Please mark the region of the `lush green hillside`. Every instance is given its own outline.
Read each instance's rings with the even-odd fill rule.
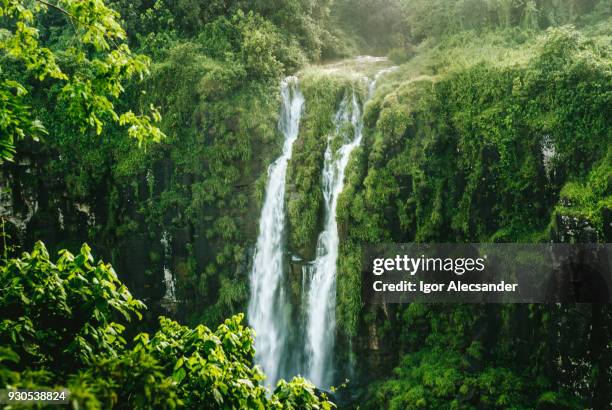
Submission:
[[[360,299],[361,244],[392,242],[610,242],[612,222],[612,57],[612,3],[608,0],[284,0],[146,1],[61,0],[49,2],[8,0],[0,3],[0,213],[4,248],[0,278],[0,384],[22,387],[69,387],[81,404],[93,408],[177,407],[204,408],[326,408],[331,405],[300,377],[267,394],[255,364],[251,333],[235,315],[245,311],[249,295],[248,282],[268,166],[281,151],[279,82],[285,75],[298,75],[306,106],[287,176],[288,255],[295,257],[289,277],[293,298],[301,297],[301,261],[312,260],[323,221],[323,195],[320,185],[326,143],[339,102],[355,86],[362,101],[367,93],[357,79],[365,74],[357,59],[340,60],[362,54],[385,55],[399,68],[381,79],[365,110],[364,141],[351,157],[337,216],[340,238],[337,285],[337,380],[352,379],[335,397],[342,406],[358,408],[606,408],[612,401],[612,309],[607,305],[434,305],[368,306]],[[177,299],[168,301],[164,271],[173,272]],[[85,242],[117,271],[104,264],[95,265]],[[59,249],[83,249],[76,257],[64,252],[56,262]],[[125,322],[142,314],[145,320]]]
[[[610,118],[610,19],[577,29],[573,27],[549,28],[545,32],[509,29],[477,34],[472,31],[432,38],[413,50],[415,55],[382,85],[365,115],[369,132],[361,151],[355,156],[349,181],[341,199],[338,218],[346,237],[342,240],[338,285],[338,318],[348,344],[358,346],[356,358],[377,357],[363,374],[366,380],[377,371],[386,380],[391,356],[394,377],[368,387],[368,408],[577,408],[588,405],[604,409],[610,401],[607,386],[610,380],[610,349],[605,341],[610,335],[611,312],[608,306],[393,306],[374,308],[363,305],[360,298],[360,244],[375,242],[609,242],[612,193],[612,140]]]

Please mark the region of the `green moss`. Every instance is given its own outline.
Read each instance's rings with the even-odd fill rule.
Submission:
[[[306,99],[305,110],[301,123],[299,136],[293,147],[293,155],[288,167],[287,186],[289,234],[290,245],[292,249],[306,259],[312,259],[321,222],[323,197],[320,186],[323,158],[329,135],[334,131],[333,118],[344,95],[350,88],[352,81],[351,77],[322,75],[317,72],[307,72],[301,79],[301,89]]]
[[[550,31],[539,39],[532,58],[517,66],[498,62],[474,64],[462,69],[456,68],[434,78],[411,77],[414,72],[404,69],[389,80],[395,87],[383,87],[366,111],[366,138],[358,159],[349,169],[347,186],[339,204],[338,218],[342,235],[338,280],[338,318],[343,330],[352,337],[359,332],[359,318],[363,311],[357,296],[360,291],[359,245],[370,242],[478,242],[499,241],[510,242],[547,240],[546,229],[555,212],[585,218],[602,234],[604,210],[610,209],[610,120],[606,114],[610,101],[606,94],[595,91],[606,89],[612,81],[605,50],[581,37],[580,33],[565,28]],[[547,171],[544,165],[543,146],[551,141],[555,149]]]
[[[607,154],[596,167],[595,165],[585,180],[586,181],[571,181],[565,184],[560,193],[560,200],[555,209],[555,215],[572,217],[588,223],[597,233],[599,238],[605,239],[604,233],[606,220],[604,214],[612,212],[612,144],[607,149]]]

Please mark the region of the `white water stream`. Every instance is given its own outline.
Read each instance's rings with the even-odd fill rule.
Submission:
[[[350,96],[343,100],[334,119],[337,134],[343,139],[343,145],[334,153],[332,149],[334,134],[328,138],[321,189],[325,200],[325,224],[317,242],[317,250],[316,257],[312,265],[305,268],[307,276],[310,280],[308,286],[308,303],[306,310],[308,317],[306,327],[306,344],[305,349],[308,362],[308,378],[317,386],[329,386],[333,379],[333,354],[336,330],[336,264],[338,260],[338,224],[336,220],[336,210],[338,206],[338,199],[344,187],[344,175],[352,152],[361,142],[363,130],[363,113],[356,93],[354,89]],[[372,96],[376,87],[376,82],[381,75],[393,69],[388,68],[378,72],[373,79],[365,78],[367,93],[363,106]],[[352,137],[345,131],[347,122],[351,124]]]
[[[345,173],[352,151],[360,145],[362,139],[363,123],[362,107],[373,96],[378,78],[382,75],[396,69],[393,67],[380,70],[373,79],[365,78],[368,93],[361,107],[355,90],[343,100],[334,119],[336,132],[343,140],[343,145],[334,153],[332,149],[334,135],[329,137],[325,156],[322,183],[325,206],[324,228],[318,238],[315,261],[304,270],[309,279],[306,311],[307,315],[305,352],[308,361],[307,376],[316,386],[329,387],[333,381],[333,353],[335,338],[336,280],[339,240],[336,216],[338,198],[344,187]],[[345,130],[349,121],[353,132],[352,138]]]
[[[160,241],[163,249],[164,267],[163,265],[164,278],[165,290],[166,288],[165,294],[163,300],[168,303],[173,304],[177,302],[176,295],[175,285],[175,281],[171,271],[168,266],[171,256],[171,245],[170,247],[171,238],[168,232],[164,230]]]
[[[347,93],[334,117],[335,133],[329,136],[324,158],[322,177],[322,190],[324,198],[324,227],[318,238],[315,260],[304,268],[302,308],[305,320],[303,332],[305,340],[291,352],[288,343],[290,334],[302,334],[292,329],[290,317],[291,308],[286,294],[285,239],[285,178],[293,144],[298,137],[300,121],[305,100],[299,89],[297,78],[289,77],[283,81],[281,90],[282,102],[279,127],[285,138],[283,153],[269,168],[264,204],[261,212],[259,232],[251,275],[251,296],[248,309],[249,322],[256,332],[255,342],[256,360],[267,376],[268,386],[273,386],[280,376],[293,375],[300,369],[287,369],[286,364],[291,358],[304,357],[302,372],[317,386],[328,388],[333,381],[333,354],[335,339],[336,280],[339,239],[336,217],[338,198],[344,187],[345,172],[352,152],[361,144],[363,127],[363,106],[374,93],[377,78],[395,68],[386,68],[377,72],[373,79],[364,77],[366,94],[363,103],[355,89]],[[334,151],[334,141],[340,138],[341,146]]]
[[[361,112],[355,90],[350,97],[344,99],[335,118],[337,132],[349,120],[354,130],[354,136],[341,135],[345,142],[336,152],[332,152],[333,135],[328,140],[322,177],[322,189],[324,197],[324,229],[318,237],[315,262],[305,270],[309,279],[307,287],[308,292],[306,312],[307,316],[305,349],[308,362],[308,377],[316,386],[327,386],[332,376],[330,363],[335,337],[336,266],[339,241],[336,217],[337,202],[344,185],[344,174],[351,152],[360,144],[362,133]]]
[[[268,385],[273,386],[279,378],[282,363],[286,355],[286,343],[289,332],[289,315],[284,280],[285,276],[284,257],[285,203],[285,184],[288,161],[291,157],[293,143],[297,139],[304,102],[304,98],[299,89],[297,77],[288,77],[281,83],[281,93],[282,101],[279,128],[285,138],[282,154],[268,167],[268,177],[263,207],[261,212],[258,237],[250,280],[251,294],[248,309],[249,322],[256,332],[255,343],[256,359],[266,375]]]

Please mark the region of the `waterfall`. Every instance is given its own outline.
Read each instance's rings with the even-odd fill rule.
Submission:
[[[345,173],[351,153],[362,142],[363,120],[362,112],[356,92],[354,90],[342,102],[334,119],[336,130],[335,135],[329,136],[324,159],[324,166],[322,176],[322,188],[324,199],[324,228],[318,238],[315,261],[304,270],[309,280],[307,302],[306,342],[305,351],[307,359],[307,377],[318,386],[329,386],[333,379],[333,360],[332,355],[335,339],[336,277],[339,241],[336,213],[338,198],[343,189]],[[372,97],[378,78],[382,75],[396,69],[392,67],[379,71],[373,79],[365,78],[367,85],[366,101]],[[333,139],[337,134],[343,139],[343,144],[336,152],[332,152]],[[353,132],[352,138],[345,130],[349,121]]]
[[[284,264],[285,194],[285,181],[288,162],[291,157],[293,143],[297,139],[304,102],[304,98],[299,88],[297,77],[289,77],[281,82],[281,96],[282,100],[280,117],[278,126],[284,137],[284,144],[281,156],[268,167],[268,177],[264,201],[259,223],[259,231],[250,279],[251,296],[249,301],[248,312],[249,322],[256,334],[255,340],[256,362],[260,365],[267,376],[267,386],[273,386],[279,378],[287,352],[286,345],[289,332],[289,306],[286,299]]]
[[[329,136],[324,158],[324,166],[322,174],[322,188],[324,199],[324,228],[318,237],[315,261],[307,269],[309,278],[306,314],[307,314],[306,337],[307,377],[318,386],[326,386],[331,377],[329,364],[334,343],[335,329],[336,261],[337,263],[339,238],[336,217],[337,200],[344,186],[344,173],[351,153],[361,142],[361,111],[356,93],[353,91],[349,97],[343,100],[334,119],[337,133],[349,120],[355,133],[352,139],[347,135],[341,135],[345,140],[343,145],[336,152],[332,152],[333,135]]]
[[[174,281],[171,271],[166,267],[163,268],[164,276],[164,282],[166,289],[165,294],[163,298],[171,302],[176,302],[176,295]]]
[[[161,237],[160,242],[162,246],[163,250],[163,259],[164,263],[163,267],[164,277],[164,282],[166,290],[163,299],[165,302],[169,302],[171,304],[177,302],[176,298],[175,283],[172,273],[168,267],[168,263],[170,262],[171,254],[171,249],[170,244],[171,238],[168,232],[164,230]]]
[[[333,377],[332,355],[335,339],[336,275],[339,241],[336,213],[338,198],[343,189],[345,172],[351,153],[361,143],[363,126],[362,107],[373,94],[377,78],[392,69],[386,68],[378,72],[373,79],[365,78],[365,102],[354,89],[347,92],[333,119],[336,129],[328,138],[322,173],[322,188],[324,199],[324,227],[318,238],[315,259],[304,267],[302,287],[302,304],[304,324],[292,326],[291,317],[292,307],[287,294],[285,255],[285,182],[288,163],[291,157],[293,144],[298,137],[300,121],[303,112],[304,100],[296,77],[287,77],[281,84],[281,112],[278,126],[284,137],[283,153],[268,167],[268,177],[264,200],[259,222],[259,230],[250,278],[250,296],[248,310],[249,325],[255,330],[255,359],[267,376],[267,386],[272,387],[280,377],[294,376],[300,370],[318,386],[329,386]],[[301,342],[289,338],[303,332],[305,340]],[[336,138],[341,138],[341,147],[336,150],[334,142]]]

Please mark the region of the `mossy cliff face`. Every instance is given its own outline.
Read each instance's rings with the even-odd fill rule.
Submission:
[[[287,184],[287,213],[289,225],[289,249],[303,260],[314,260],[317,237],[321,230],[323,206],[323,196],[321,188],[322,171],[324,160],[324,154],[329,136],[335,131],[334,116],[340,104],[346,93],[351,91],[354,79],[349,77],[324,75],[320,73],[307,71],[300,76],[300,86],[305,98],[305,111],[301,122],[299,136],[293,147],[293,155],[288,167]]]
[[[401,72],[386,84],[367,108],[365,139],[361,150],[355,152],[338,208],[338,220],[342,235],[338,273],[338,322],[345,339],[355,339],[359,358],[395,353],[397,345],[410,346],[397,339],[412,333],[401,328],[409,326],[410,308],[364,306],[360,298],[360,276],[361,244],[372,242],[471,242],[610,241],[612,186],[610,119],[608,113],[612,107],[609,90],[612,79],[607,52],[569,28],[550,31],[540,39],[541,45],[526,63],[510,66],[482,63],[439,75],[425,72],[407,80]],[[475,318],[488,315],[502,315],[505,308],[470,307]],[[447,312],[451,317],[462,309],[449,307],[433,308],[439,320]],[[508,335],[518,331],[509,324]]]
[[[36,211],[28,221],[22,241],[27,248],[32,241],[42,239],[54,249],[78,247],[78,243],[89,242],[99,254],[110,261],[137,296],[152,301],[161,299],[165,292],[163,268],[171,269],[177,284],[177,295],[190,309],[180,309],[179,313],[194,322],[215,323],[230,314],[243,311],[248,297],[248,273],[251,257],[249,250],[256,237],[262,184],[267,166],[280,150],[281,137],[277,129],[279,100],[277,77],[245,81],[247,74],[238,65],[221,62],[206,56],[198,44],[185,43],[170,49],[167,58],[153,66],[151,76],[145,83],[131,91],[131,97],[145,107],[152,101],[165,112],[162,128],[169,138],[158,144],[140,148],[120,132],[111,131],[97,139],[88,134],[80,137],[77,130],[64,130],[60,119],[51,120],[50,134],[59,136],[44,144],[22,149],[16,163],[4,168],[15,213],[26,217],[31,207],[36,206]],[[168,250],[163,247],[162,238],[166,238]],[[74,132],[70,138],[61,136]]]
[[[266,166],[279,151],[281,138],[277,129],[279,99],[277,83],[273,80],[244,82],[245,73],[197,53],[197,46],[185,46],[185,50],[177,49],[166,65],[160,65],[154,74],[149,93],[155,101],[165,101],[167,129],[172,130],[167,147],[173,164],[174,177],[155,203],[154,216],[168,221],[175,237],[181,238],[172,245],[173,262],[183,298],[199,305],[190,311],[201,316],[197,320],[216,321],[225,315],[244,309],[248,295],[247,282],[250,261],[249,246],[256,239],[261,191],[258,179],[265,175]],[[180,93],[165,94],[166,85],[174,84],[177,77],[181,79]]]

